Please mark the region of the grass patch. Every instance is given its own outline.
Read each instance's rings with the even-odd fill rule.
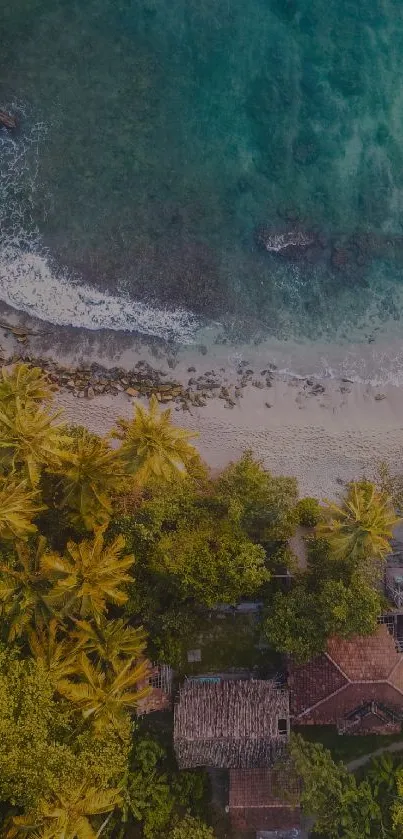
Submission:
[[[296,733],[301,734],[306,740],[322,743],[324,747],[330,750],[334,759],[340,761],[347,763],[355,759],[387,746],[394,742],[403,740],[403,733],[391,735],[339,735],[335,726],[304,726],[293,729]]]
[[[194,650],[199,649],[201,653],[201,662],[186,662],[185,666],[186,676],[210,673],[217,673],[235,670],[242,670],[253,671],[261,677],[269,676],[279,669],[280,661],[279,656],[269,649],[260,645],[261,637],[261,629],[256,615],[231,613],[213,614],[205,619],[195,635],[188,640],[187,650]]]

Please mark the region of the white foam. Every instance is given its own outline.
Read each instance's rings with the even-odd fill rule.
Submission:
[[[197,323],[193,315],[185,310],[177,309],[173,311],[133,301],[123,295],[110,295],[84,284],[80,284],[53,272],[45,256],[35,253],[23,252],[10,248],[3,249],[0,259],[0,298],[12,307],[53,324],[87,328],[93,330],[105,328],[119,331],[123,330],[138,331],[144,334],[175,340],[180,343],[191,343],[194,339]]]
[[[135,331],[184,344],[193,342],[199,325],[193,313],[180,308],[172,310],[148,303],[133,301],[126,294],[102,292],[70,276],[67,270],[55,270],[42,243],[38,229],[32,220],[38,167],[38,154],[48,128],[42,123],[32,123],[29,133],[16,138],[9,132],[0,129],[0,299],[12,307],[55,325],[65,325],[95,330],[102,328]],[[12,103],[6,110],[24,112],[20,104]]]

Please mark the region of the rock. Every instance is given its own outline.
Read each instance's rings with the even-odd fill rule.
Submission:
[[[69,387],[74,388],[75,386],[75,381],[71,379],[70,379],[66,382],[66,386]]]
[[[380,393],[378,394],[376,394],[374,398],[376,401],[380,401],[384,399],[386,399],[386,394]]]
[[[95,395],[94,389],[90,386],[91,387],[88,387],[86,394],[88,399],[93,399]]]
[[[251,385],[259,389],[263,389],[264,387],[264,383],[258,380],[253,380]]]
[[[260,227],[256,234],[256,239],[259,245],[269,252],[281,255],[294,250],[300,251],[306,249],[315,244],[316,236],[312,233],[305,232],[297,229],[286,232],[279,232],[273,231],[269,228],[265,227]]]
[[[189,373],[196,372],[196,368],[193,366],[192,366],[187,369],[188,374]]]
[[[266,408],[270,408],[273,406],[270,403],[266,402],[265,401],[265,406]]]
[[[131,397],[136,397],[139,395],[139,391],[137,389],[130,387],[126,389],[126,394],[130,396]]]
[[[0,110],[0,125],[8,129],[8,130],[12,130],[17,127],[17,123],[16,119],[13,115],[9,114],[2,110]]]

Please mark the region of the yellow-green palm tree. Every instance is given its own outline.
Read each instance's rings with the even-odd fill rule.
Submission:
[[[75,673],[77,669],[77,650],[73,640],[65,637],[59,639],[60,629],[60,623],[53,617],[46,626],[43,622],[40,622],[36,628],[30,628],[28,632],[28,642],[33,657],[40,662],[48,673],[53,685],[57,689],[59,681]]]
[[[136,406],[134,416],[132,420],[118,419],[116,429],[112,431],[112,437],[121,441],[122,445],[119,450],[119,455],[127,473],[136,477],[140,483],[144,483],[153,478],[169,480],[176,474],[186,473],[187,469],[197,458],[196,451],[189,441],[197,435],[176,427],[172,424],[170,408],[160,412],[157,398],[153,395],[150,400],[148,410],[140,405]]]
[[[92,721],[96,732],[101,733],[111,727],[119,731],[121,724],[125,721],[127,711],[135,710],[140,700],[149,694],[150,690],[147,679],[150,674],[150,663],[145,659],[138,661],[130,660],[120,666],[117,670],[106,673],[98,666],[93,665],[85,653],[80,653],[79,666],[81,673],[80,681],[67,679],[59,681],[58,689],[62,696],[78,706],[82,713],[84,719]]]
[[[19,480],[10,476],[8,478],[0,477],[0,538],[5,539],[25,539],[37,530],[32,520],[41,510],[46,509],[38,501],[38,493],[27,487],[27,481]]]
[[[133,555],[124,554],[125,541],[123,536],[119,536],[110,544],[105,544],[102,530],[99,530],[93,539],[84,541],[79,544],[69,542],[64,557],[55,554],[42,556],[41,570],[53,583],[47,601],[60,609],[62,614],[77,615],[81,618],[91,617],[98,621],[105,612],[108,604],[124,605],[128,596],[124,589],[125,583],[131,583],[134,579],[127,573],[135,561]]]
[[[98,662],[110,666],[116,673],[127,659],[138,659],[143,656],[146,646],[146,635],[143,628],[135,628],[128,626],[126,621],[121,619],[115,620],[109,620],[102,618],[99,624],[86,621],[76,621],[76,632],[72,635],[77,639],[79,647],[84,647],[87,653],[95,656]]]
[[[99,790],[84,781],[80,784],[64,792],[53,790],[50,796],[40,800],[36,813],[19,816],[14,816],[5,834],[5,839],[19,839],[25,837],[32,837],[32,839],[96,839],[101,836],[106,826],[108,819],[98,828],[94,828],[91,818],[112,812],[121,802],[121,795],[118,789]]]
[[[80,433],[74,436],[68,449],[61,453],[59,459],[59,465],[56,469],[56,474],[60,474],[60,482],[62,493],[62,506],[66,507],[73,512],[72,520],[79,524],[83,523],[86,529],[91,530],[108,522],[112,512],[110,494],[120,488],[122,484],[122,469],[116,453],[105,440],[83,429]]]
[[[389,496],[379,490],[367,480],[350,484],[347,494],[340,506],[327,501],[324,510],[324,519],[317,527],[316,533],[328,539],[335,559],[349,559],[353,561],[367,558],[384,559],[390,550],[390,540],[392,536],[392,527],[400,521],[395,513]]]
[[[1,408],[0,413],[0,461],[5,468],[26,477],[30,485],[34,487],[38,484],[42,468],[57,465],[63,448],[67,446],[70,439],[64,432],[65,428],[64,424],[56,424],[55,420],[59,417],[60,413],[49,414],[40,407],[24,405],[18,397],[13,410]]]
[[[14,561],[0,563],[0,611],[8,627],[8,640],[12,641],[23,634],[29,627],[49,618],[51,609],[47,601],[48,581],[41,568],[41,562],[46,551],[46,540],[41,536],[38,541],[36,549],[31,549],[26,543],[15,543],[16,556]],[[49,553],[49,557],[57,555]]]
[[[2,408],[5,407],[14,408],[17,400],[23,405],[50,401],[52,397],[52,392],[55,388],[52,386],[47,377],[40,368],[31,366],[25,363],[18,363],[10,367],[2,367],[0,374],[0,404]]]

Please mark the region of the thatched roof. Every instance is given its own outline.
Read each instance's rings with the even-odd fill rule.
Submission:
[[[248,768],[269,766],[285,750],[289,728],[289,712],[288,693],[278,688],[274,681],[256,681],[224,680],[218,683],[191,681],[186,682],[180,692],[179,701],[175,707],[174,730],[174,742],[178,763],[181,768],[203,766],[222,768]]]

